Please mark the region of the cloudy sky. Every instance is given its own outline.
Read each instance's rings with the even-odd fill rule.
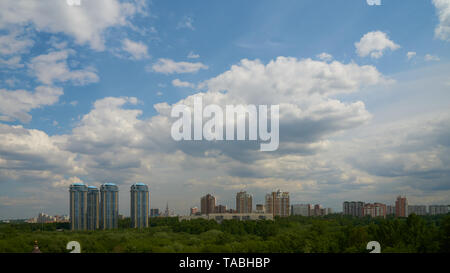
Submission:
[[[68,186],[75,181],[97,186],[106,182],[118,183],[120,190],[120,214],[129,215],[129,186],[137,181],[150,185],[152,207],[164,208],[167,202],[177,213],[186,214],[191,206],[199,206],[200,195],[212,192],[221,204],[234,208],[235,193],[243,189],[253,194],[255,203],[263,203],[265,194],[277,189],[290,192],[291,203],[319,203],[340,212],[343,200],[377,201],[392,204],[398,194],[406,195],[410,204],[450,204],[450,0],[396,1],[392,0],[300,1],[207,1],[81,0],[81,5],[69,5],[66,0],[7,0],[0,2],[0,219],[34,217],[41,211],[51,214],[68,214]],[[170,136],[172,106],[179,103],[191,105],[195,95],[202,95],[204,104],[280,104],[280,146],[276,152],[260,152],[258,143],[251,141],[174,141]]]

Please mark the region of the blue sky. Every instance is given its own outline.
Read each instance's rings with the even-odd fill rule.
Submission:
[[[223,203],[233,208],[234,193],[243,188],[252,192],[258,202],[263,202],[264,194],[278,188],[288,190],[294,202],[320,203],[338,210],[345,199],[363,198],[367,201],[393,202],[395,195],[407,194],[415,204],[450,203],[449,144],[443,140],[450,135],[448,124],[449,112],[450,0],[396,1],[381,0],[381,5],[369,5],[363,0],[339,1],[117,1],[82,1],[80,6],[69,6],[63,1],[11,1],[0,3],[0,140],[0,217],[30,217],[41,211],[67,214],[67,186],[76,181],[97,185],[111,180],[123,187],[121,213],[128,214],[128,187],[138,180],[149,184],[154,197],[152,206],[163,208],[168,201],[178,213],[186,213],[189,206],[197,206],[201,195],[213,191]],[[165,108],[200,92],[217,99],[216,88],[230,88],[228,97],[220,98],[221,102],[239,101],[251,104],[261,101],[290,104],[300,107],[295,120],[281,120],[282,128],[299,128],[285,133],[292,143],[281,143],[282,152],[261,155],[250,148],[175,143],[164,133]],[[278,97],[284,90],[267,90],[260,94],[257,81],[248,85],[239,77],[246,71],[261,82],[293,81],[287,84],[295,93]],[[317,116],[315,102],[328,109],[328,116]],[[306,119],[314,132],[310,134],[301,131]],[[327,86],[335,91],[324,90],[315,98],[310,93]],[[269,71],[286,71],[286,77]],[[241,61],[246,59],[252,63],[248,66]]]

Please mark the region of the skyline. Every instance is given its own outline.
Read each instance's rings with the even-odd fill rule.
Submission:
[[[51,0],[40,3],[23,0],[0,2],[0,219],[29,218],[43,211],[52,215],[68,213],[67,188],[74,183],[96,186],[109,182],[126,189],[138,181],[149,186],[152,207],[165,208],[167,201],[177,214],[188,213],[187,208],[199,205],[199,196],[208,192],[213,194],[221,205],[233,206],[233,193],[243,190],[253,194],[253,204],[264,204],[264,195],[279,188],[290,193],[291,203],[319,203],[336,211],[342,210],[342,201],[357,196],[362,201],[388,203],[401,193],[413,204],[450,204],[450,16],[450,0],[429,0],[404,2],[383,0],[380,5],[370,5],[366,0],[330,1],[204,1],[190,3],[186,1],[104,0],[82,1],[80,6],[70,6],[64,1]],[[194,95],[202,94],[204,103],[222,106],[229,104],[280,105],[279,149],[272,152],[259,152],[259,144],[251,141],[221,142],[176,142],[171,137],[170,109],[177,104],[193,105]],[[129,213],[130,196],[128,191],[119,191],[120,215]]]

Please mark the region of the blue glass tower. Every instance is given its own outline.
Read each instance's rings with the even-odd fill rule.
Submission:
[[[115,184],[111,183],[106,183],[101,186],[100,191],[101,200],[100,201],[100,229],[113,229],[118,228],[118,209],[119,205],[118,192],[118,188]]]
[[[93,186],[88,186],[87,190],[87,229],[90,230],[95,230],[99,228],[99,191],[97,187]]]
[[[131,216],[131,226],[134,228],[143,228],[148,227],[149,203],[149,195],[148,186],[142,183],[137,183],[132,185],[130,190],[131,196],[130,214]]]
[[[70,195],[70,220],[71,230],[86,230],[87,226],[87,186],[81,183],[75,183],[70,185],[69,189]]]

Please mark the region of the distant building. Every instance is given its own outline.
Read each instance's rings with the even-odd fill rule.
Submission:
[[[48,214],[43,213],[39,213],[37,219],[36,217],[36,222],[39,223],[51,223],[56,222],[56,217],[48,215]]]
[[[286,217],[290,215],[289,193],[287,192],[281,192],[279,189],[277,192],[273,192],[269,194],[267,194],[265,199],[266,203],[265,207],[266,209],[266,213],[272,213],[274,217],[277,216]]]
[[[214,213],[216,205],[216,199],[213,195],[209,194],[207,194],[201,198],[201,214],[206,214]]]
[[[395,215],[396,209],[395,211],[395,206],[391,205],[387,205],[387,207],[386,214],[389,215]]]
[[[150,217],[156,217],[160,216],[160,213],[158,208],[153,208],[151,209],[150,210]]]
[[[227,213],[227,207],[224,205],[217,205],[216,207],[215,205],[214,213]]]
[[[447,214],[449,211],[449,209],[447,205],[430,205],[429,208],[429,214],[432,215]]]
[[[385,218],[386,216],[386,205],[384,204],[379,203],[375,203],[373,204],[365,204],[363,210],[363,216],[377,217],[381,217]]]
[[[424,216],[422,215],[427,215],[426,205],[408,205],[408,215],[414,214]]]
[[[311,205],[309,204],[295,204],[291,206],[291,215],[297,215],[306,216],[310,216]]]
[[[106,183],[100,186],[100,192],[100,229],[113,229],[118,228],[119,212],[118,214],[119,201],[118,192],[118,188],[115,184],[111,183]]]
[[[190,209],[190,215],[196,215],[198,212],[198,208],[196,207],[194,207]]]
[[[93,186],[88,186],[87,199],[87,229],[90,230],[95,230],[99,228],[99,215],[100,211],[99,206],[100,208],[99,201],[100,203],[99,196],[99,191],[97,187]]]
[[[69,189],[70,195],[70,220],[71,230],[87,230],[87,186],[81,183],[75,183],[70,185]]]
[[[322,216],[322,206],[320,204],[316,204],[315,206],[314,204],[314,210],[313,208],[314,214],[312,215],[317,216]]]
[[[408,203],[406,197],[404,197],[398,196],[395,205],[396,211],[395,215],[397,216],[395,217],[407,217],[408,215]]]
[[[343,204],[343,213],[344,215],[348,215],[356,217],[362,217],[363,215],[364,202],[358,201],[345,201]]]
[[[236,193],[236,209],[237,213],[251,213],[252,211],[252,195],[244,191],[243,191]]]
[[[130,214],[131,218],[131,226],[134,228],[144,228],[148,227],[149,205],[149,193],[148,186],[142,183],[137,183],[132,185],[130,190],[131,198]]]
[[[238,220],[242,221],[249,220],[273,220],[273,214],[269,213],[212,213],[207,215],[205,214],[200,215],[182,216],[179,217],[179,221],[197,219],[215,220],[216,221],[220,223],[224,220]]]
[[[265,213],[265,208],[263,204],[256,204],[256,213]]]

